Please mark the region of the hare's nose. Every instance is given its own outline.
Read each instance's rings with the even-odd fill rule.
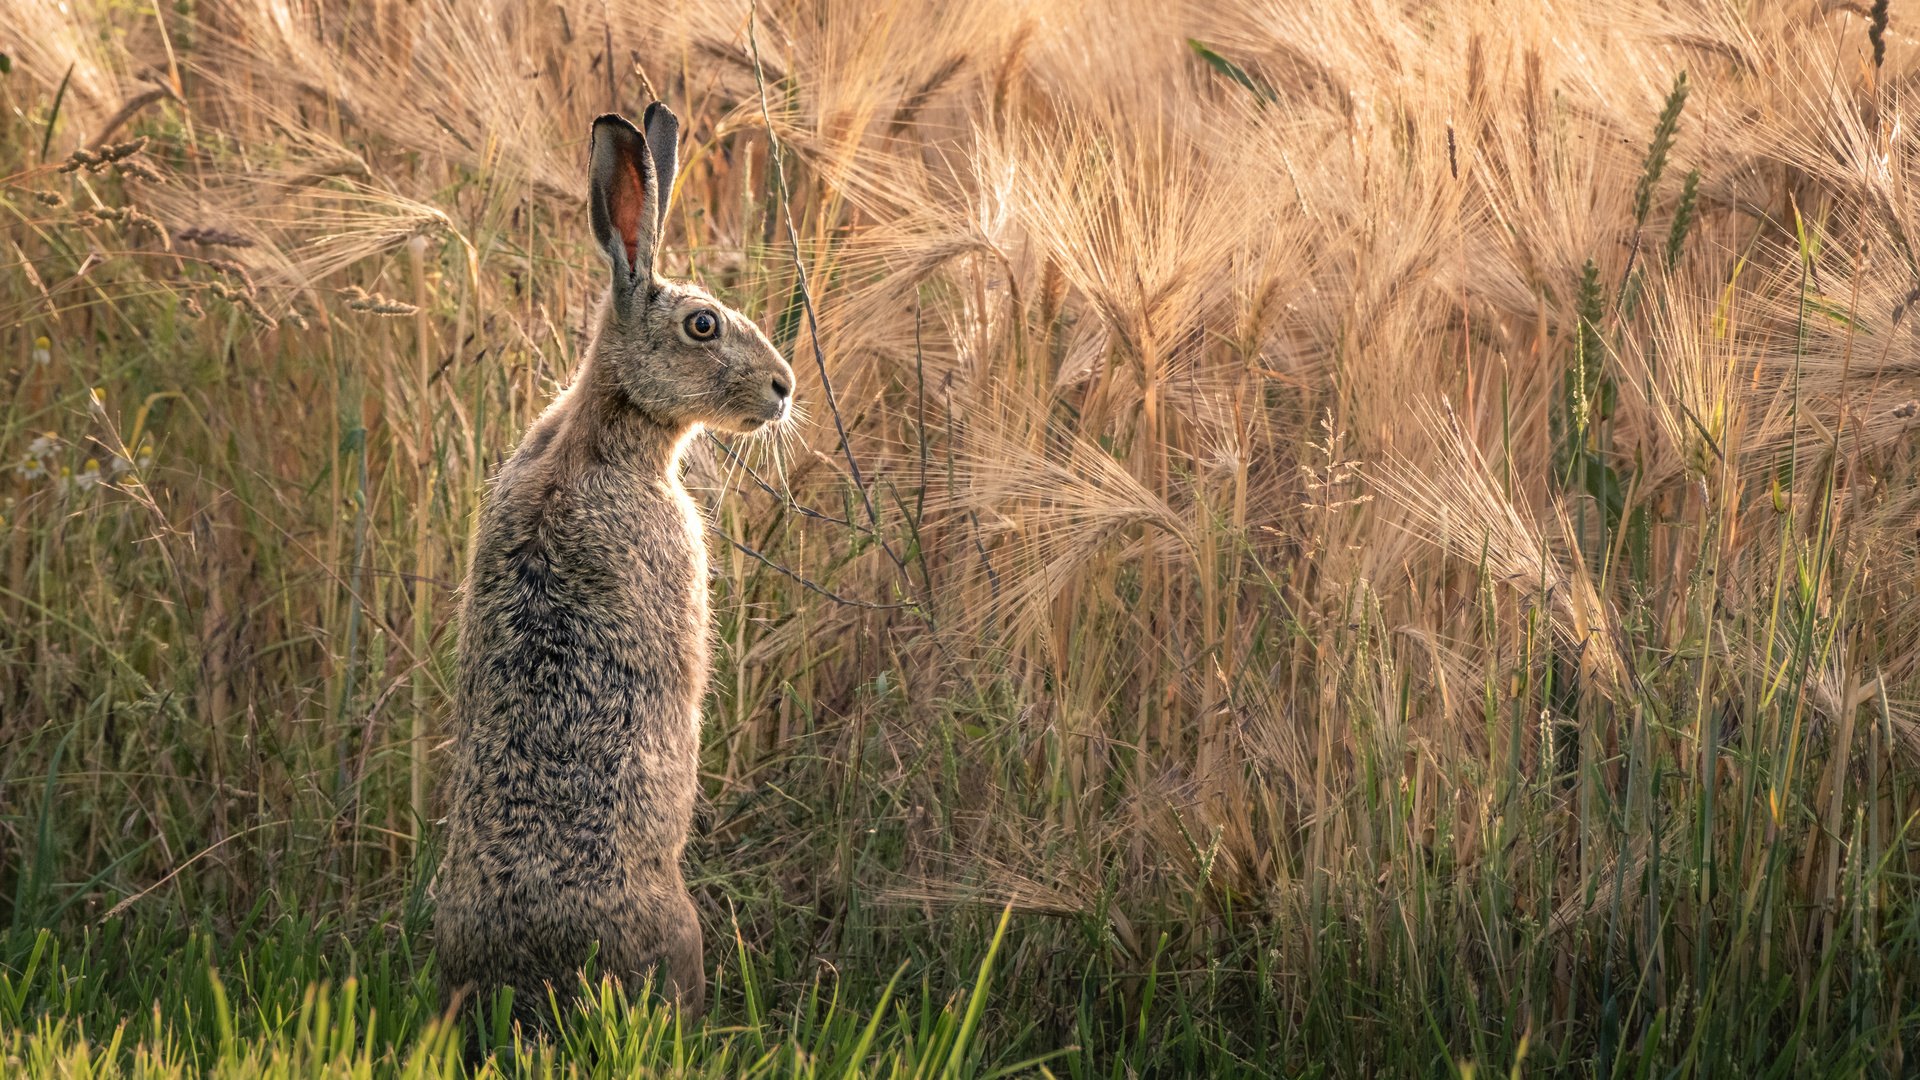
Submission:
[[[791,388],[787,380],[778,375],[770,377],[770,387],[775,396],[783,400],[791,396]]]

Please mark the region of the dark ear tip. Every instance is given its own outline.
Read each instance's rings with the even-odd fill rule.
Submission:
[[[618,113],[607,113],[599,116],[592,122],[592,128],[596,133],[602,125],[608,125],[639,136],[642,132],[622,115]]]
[[[643,126],[651,127],[659,114],[664,114],[664,119],[677,124],[677,118],[665,102],[655,101],[648,106],[643,117]]]

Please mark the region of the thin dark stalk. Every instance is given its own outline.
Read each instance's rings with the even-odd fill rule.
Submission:
[[[70,64],[60,84],[47,120],[39,155],[40,161],[44,164],[50,145],[55,125],[59,117],[63,101],[75,64]]]
[[[923,518],[929,459],[926,438],[926,407],[922,334],[922,312],[920,304],[916,301],[915,318],[915,350],[918,423],[916,429],[920,460],[920,481],[915,513],[916,522]]]
[[[917,413],[916,433],[920,460],[920,480],[917,492],[915,509],[911,524],[927,596],[931,599],[933,592],[930,563],[920,529],[923,522],[929,462],[926,434],[926,408],[922,330],[922,310],[916,298],[915,321],[915,342]]]
[[[874,535],[870,530],[846,519],[837,517],[815,510],[796,501],[789,495],[775,490],[726,442],[709,431],[708,438],[725,453],[731,461],[745,471],[755,484],[787,509],[802,516],[845,527],[869,535]]]
[[[912,581],[904,562],[880,533],[877,512],[856,460],[819,343],[817,319],[788,199],[789,190],[784,174],[783,155],[771,120],[763,71],[757,47],[757,3],[750,9],[748,25],[749,40],[758,95],[769,144],[769,157],[773,170],[775,186],[791,248],[797,283],[806,317],[812,349],[843,454],[848,464],[851,478],[860,495],[876,540],[910,586]]]
[[[603,22],[605,33],[606,74],[609,91],[609,110],[618,112],[619,102],[616,74],[614,68],[614,57],[611,33],[610,18]],[[672,178],[665,178],[665,183],[670,187],[672,182]]]
[[[844,597],[812,581],[734,538],[716,525],[709,523],[710,530],[726,538],[731,545],[744,554],[788,577],[807,589],[841,605],[871,610],[921,610],[917,603],[894,604],[881,604]]]

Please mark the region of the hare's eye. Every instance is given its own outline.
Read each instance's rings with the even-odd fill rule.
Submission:
[[[720,328],[719,320],[713,312],[706,310],[701,310],[693,313],[686,318],[684,325],[689,336],[695,340],[704,341],[713,339],[718,335]]]

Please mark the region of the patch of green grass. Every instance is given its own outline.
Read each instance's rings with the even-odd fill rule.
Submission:
[[[743,948],[737,955],[747,966],[722,963],[716,996],[737,1003],[739,1013],[687,1031],[671,1008],[639,987],[632,998],[609,980],[581,984],[570,1002],[553,1001],[557,1036],[536,1038],[486,1022],[487,1008],[446,1016],[435,1012],[436,992],[416,947],[419,925],[396,924],[354,944],[327,925],[290,921],[244,930],[240,940],[223,948],[206,929],[130,930],[117,919],[65,946],[48,931],[6,937],[7,972],[0,979],[0,1049],[13,1075],[37,1077],[99,1076],[444,1077],[460,1076],[701,1077],[951,1077],[983,1080],[1037,1070],[1060,1052],[1020,1061],[1006,1059],[1007,1041],[986,1039],[980,1025],[1006,923],[1004,916],[979,963],[978,981],[955,994],[938,995],[923,982],[916,994],[899,993],[904,966],[883,983],[856,977],[848,988],[822,971],[802,990],[774,999]],[[856,1001],[844,995],[850,987],[869,995]]]
[[[1639,919],[1668,916],[1630,911],[1614,937],[1585,937],[1576,967],[1557,966],[1551,940],[1524,909],[1523,883],[1463,882],[1441,871],[1417,877],[1381,918],[1329,903],[1310,927],[1254,913],[1229,921],[1213,944],[1162,931],[1136,959],[1107,926],[961,906],[920,919],[851,890],[845,911],[826,914],[793,905],[773,878],[735,869],[700,884],[730,895],[738,915],[710,928],[711,1012],[701,1030],[683,1030],[645,989],[584,984],[551,1042],[490,1026],[502,1001],[462,1014],[457,1034],[439,1017],[424,905],[416,894],[383,920],[359,925],[270,913],[266,901],[226,930],[141,916],[59,933],[22,927],[0,939],[0,1024],[5,1052],[28,1076],[632,1076],[980,1077],[1043,1074],[1089,1078],[1201,1076],[1523,1076],[1866,1076],[1897,1073],[1888,1052],[1917,1019],[1898,987],[1920,944],[1910,909],[1877,940],[1850,937],[1822,965],[1845,991],[1822,999],[1784,961],[1769,975],[1765,957],[1790,953],[1791,943],[1747,943],[1678,958],[1707,978],[1666,980],[1666,957],[1644,955]],[[469,1061],[460,1050],[469,1043],[490,1048]],[[1659,1001],[1662,985],[1678,985],[1684,994]],[[1562,1021],[1555,996],[1576,1004]]]

